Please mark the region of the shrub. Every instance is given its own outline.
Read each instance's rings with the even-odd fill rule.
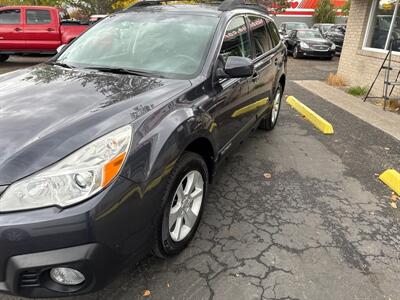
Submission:
[[[346,83],[344,77],[340,75],[336,74],[330,73],[327,80],[327,84],[333,86],[346,86]]]
[[[390,100],[388,104],[389,109],[396,112],[400,112],[400,101],[396,100]]]
[[[347,89],[347,93],[348,93],[354,96],[365,96],[368,91],[369,90],[365,87],[355,86],[357,87],[351,87]]]

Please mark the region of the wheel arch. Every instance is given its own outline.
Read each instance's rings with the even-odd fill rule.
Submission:
[[[286,83],[286,75],[284,74],[282,74],[279,79],[278,83],[280,83],[282,87],[282,93],[285,89]]]
[[[208,169],[209,177],[209,181],[212,182],[213,176],[215,172],[215,156],[214,149],[211,142],[208,138],[202,136],[196,138],[189,143],[183,151],[187,151],[195,153],[199,155],[203,158],[206,163]]]

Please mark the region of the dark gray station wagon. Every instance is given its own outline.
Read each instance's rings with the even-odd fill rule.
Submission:
[[[195,235],[206,201],[207,191],[220,162],[256,128],[271,130],[276,125],[285,84],[286,51],[275,25],[262,9],[231,0],[227,0],[220,5],[165,5],[158,1],[142,1],[123,12],[107,17],[60,51],[58,55],[46,63],[0,76],[0,291],[28,297],[53,297],[86,293],[102,288],[127,261],[136,260],[151,251],[162,258],[179,253]]]

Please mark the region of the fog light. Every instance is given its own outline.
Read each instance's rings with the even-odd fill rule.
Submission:
[[[85,281],[85,277],[82,273],[77,270],[71,268],[61,267],[57,267],[59,268],[55,268],[51,269],[50,274],[51,279],[57,283],[63,285],[71,286],[78,285],[84,282]]]

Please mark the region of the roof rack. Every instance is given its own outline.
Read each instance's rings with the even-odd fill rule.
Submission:
[[[141,0],[130,6],[125,10],[129,10],[134,8],[143,7],[147,6],[160,5],[164,2],[168,2],[167,1],[151,0]]]
[[[187,3],[187,0],[139,0],[139,1],[127,8],[128,9],[142,7],[151,6],[155,6],[163,4],[167,4],[170,2],[182,2]],[[201,3],[205,3],[207,2],[201,1],[198,2]]]
[[[218,10],[223,11],[230,11],[230,10],[243,8],[257,10],[266,13],[268,12],[266,8],[260,5],[257,0],[250,0],[251,2],[247,0],[235,0],[213,1],[204,1],[201,0],[197,2],[200,4],[219,4]],[[186,3],[188,0],[140,0],[126,9],[127,10],[133,9],[150,6],[155,6],[163,4],[167,4],[170,2],[182,2]]]
[[[268,13],[267,9],[261,5],[259,3],[257,0],[249,2],[245,0],[224,0],[220,5],[218,9],[221,11],[230,11],[230,10],[243,8],[247,9],[251,9],[260,11],[264,13]]]

